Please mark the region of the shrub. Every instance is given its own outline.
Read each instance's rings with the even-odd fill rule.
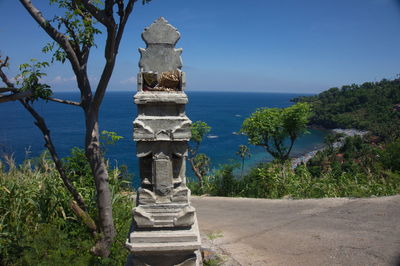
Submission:
[[[203,192],[215,196],[234,196],[258,198],[295,198],[293,199],[308,198],[337,197],[357,197],[380,196],[394,195],[400,193],[400,174],[392,171],[386,171],[380,175],[369,173],[358,172],[358,173],[335,170],[335,166],[318,176],[314,176],[308,167],[304,165],[297,167],[296,170],[292,170],[289,164],[281,164],[273,162],[259,165],[253,169],[241,179],[233,176],[233,170],[232,166],[225,166],[218,170],[214,176],[208,178]]]
[[[384,150],[380,151],[379,155],[381,163],[383,164],[385,168],[390,169],[394,171],[400,172],[400,139],[399,139],[394,142],[389,144],[388,144]]]

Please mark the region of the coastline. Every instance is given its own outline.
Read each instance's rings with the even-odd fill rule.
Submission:
[[[333,147],[335,148],[339,148],[344,145],[344,142],[345,138],[349,137],[358,136],[362,136],[367,135],[368,131],[353,129],[344,129],[337,128],[333,129],[327,129],[333,133],[339,134],[343,134],[345,136],[341,138],[337,142],[333,143]],[[320,151],[322,151],[326,149],[326,145],[325,145],[321,148],[319,148],[306,153],[300,156],[293,158],[291,164],[292,169],[294,169],[298,166],[303,163],[305,164],[310,160]],[[321,127],[317,125],[313,125],[312,127],[322,129],[320,128],[326,129],[322,127]]]

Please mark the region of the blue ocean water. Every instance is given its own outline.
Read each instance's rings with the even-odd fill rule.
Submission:
[[[244,144],[248,145],[247,137],[235,134],[239,130],[244,119],[260,107],[286,107],[291,105],[290,99],[300,94],[264,93],[227,92],[192,92],[188,91],[189,102],[186,109],[187,116],[193,121],[202,120],[211,126],[212,130],[201,146],[200,151],[207,154],[211,159],[213,168],[219,167],[218,165],[235,161],[239,162],[240,158],[235,154],[239,145]],[[124,137],[113,146],[107,148],[107,156],[111,163],[126,164],[130,172],[137,176],[138,172],[138,166],[136,157],[135,144],[132,140],[132,122],[136,116],[136,107],[133,102],[134,92],[110,92],[105,96],[100,115],[100,130],[114,131]],[[44,149],[44,142],[40,131],[34,126],[32,118],[19,102],[11,102],[0,105],[0,109],[3,119],[0,126],[0,153],[13,153],[16,160],[19,164],[28,156],[32,157],[40,154]],[[84,119],[82,110],[77,107],[51,102],[46,103],[42,101],[34,104],[37,111],[44,116],[52,134],[53,140],[61,157],[67,156],[73,146],[83,147],[84,135]],[[298,140],[293,149],[292,156],[300,155],[321,146],[326,132],[319,130],[310,130],[310,134],[305,135]],[[250,145],[252,157],[246,161],[247,168],[261,161],[271,160],[270,156],[265,152],[263,148]],[[57,93],[57,97],[65,99],[79,100],[78,93]]]

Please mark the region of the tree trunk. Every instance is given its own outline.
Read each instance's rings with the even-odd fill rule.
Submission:
[[[294,137],[292,137],[290,138],[291,142],[290,146],[284,158],[284,160],[288,160],[289,159],[289,155],[292,149],[296,138]]]
[[[112,214],[112,194],[109,187],[109,178],[107,168],[100,149],[98,118],[98,110],[94,110],[90,108],[92,110],[85,111],[86,127],[86,138],[85,149],[86,155],[91,167],[94,179],[97,193],[97,204],[99,217],[99,221],[102,237],[96,244],[92,251],[95,255],[103,257],[108,257],[110,253],[110,249],[116,234]]]
[[[242,180],[244,168],[245,158],[244,156],[242,159],[241,175],[241,178]]]
[[[198,179],[200,186],[200,188],[203,188],[203,178],[199,170],[195,167],[194,158],[194,157],[190,159],[189,160],[189,161],[191,165],[191,167],[193,171]]]
[[[76,202],[77,201],[72,200],[70,203],[70,206],[73,211],[78,217],[82,219],[82,221],[87,227],[93,235],[95,238],[97,234],[97,227],[95,223],[91,217],[83,210],[80,207]]]

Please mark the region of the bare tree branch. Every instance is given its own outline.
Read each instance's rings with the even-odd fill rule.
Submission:
[[[90,0],[79,0],[85,7],[99,22],[105,26],[106,26],[107,22],[106,18],[105,17],[105,13],[104,11],[99,9],[95,6],[92,4]]]
[[[62,22],[65,26],[67,30],[67,34],[71,35],[71,37],[73,40],[74,41],[70,44],[73,46],[74,50],[79,58],[80,58],[81,52],[79,44],[79,40],[69,22],[69,21],[63,18],[61,20]]]
[[[118,14],[121,19],[124,15],[124,1],[122,0],[117,0],[116,2],[118,6]]]
[[[0,97],[0,103],[4,102],[11,101],[19,100],[26,110],[28,110],[35,119],[36,120],[35,124],[42,132],[45,141],[45,145],[48,149],[50,153],[62,180],[64,184],[75,200],[84,211],[88,211],[87,210],[86,206],[81,196],[77,191],[65,173],[62,163],[57,154],[50,135],[50,131],[47,126],[44,120],[29,103],[25,98],[31,96],[33,92],[29,91],[19,92],[19,90],[15,88],[13,83],[8,79],[7,75],[3,72],[2,68],[6,66],[8,62],[9,58],[7,56],[5,61],[0,63],[0,75],[3,82],[9,86],[8,90],[16,93],[9,95]],[[58,99],[56,100],[63,101]]]
[[[0,97],[0,103],[2,103],[6,102],[19,100],[24,98],[29,97],[32,95],[32,92],[28,91],[24,91],[26,92],[22,92],[13,94]]]
[[[124,11],[120,10],[123,8],[123,1],[117,1],[119,10],[118,14],[120,15],[120,23],[117,30],[117,26],[114,22],[114,28],[107,28],[108,33],[106,46],[105,51],[105,56],[107,61],[102,73],[100,80],[97,87],[93,101],[94,108],[98,108],[101,103],[103,98],[115,64],[115,59],[118,52],[119,47],[122,36],[128,19],[133,9],[136,0],[129,0],[129,1]]]
[[[105,47],[104,52],[105,59],[107,60],[107,64],[115,54],[115,37],[117,29],[118,26],[116,25],[114,19],[111,26],[110,24],[108,28],[107,26],[107,38]]]
[[[76,106],[81,106],[81,103],[73,101],[60,99],[51,97],[48,97],[47,100],[48,100],[60,103]]]
[[[0,76],[3,82],[7,84],[10,87],[4,88],[0,88],[0,93],[7,92],[13,92],[14,94],[2,96],[0,96],[0,103],[4,103],[5,102],[19,100],[28,97],[32,96],[32,92],[30,91],[23,92],[19,92],[19,90],[15,88],[13,83],[8,79],[7,75],[3,72],[2,68],[7,65],[9,58],[7,57],[5,61],[0,64]],[[81,103],[76,102],[67,100],[64,100],[52,97],[48,97],[47,100],[76,106],[81,106]]]
[[[80,217],[87,227],[91,232],[96,237],[97,227],[95,223],[88,213],[83,210],[82,209],[77,203],[74,199],[70,202],[70,206],[74,213],[79,217]]]
[[[28,12],[35,20],[46,32],[48,35],[62,47],[67,54],[68,59],[69,58],[75,74],[80,75],[80,64],[76,53],[67,37],[58,31],[43,17],[41,12],[34,6],[30,0],[20,0],[21,4],[25,7]]]
[[[124,12],[123,11],[123,16],[120,16],[120,22],[116,39],[116,48],[117,46],[116,55],[118,52],[119,45],[124,31],[125,26],[130,15],[134,7],[134,2],[135,4],[136,0],[129,0]]]
[[[104,68],[99,82],[92,102],[92,107],[97,110],[99,107],[104,97],[106,89],[108,85],[109,79],[110,81],[111,76],[115,63],[115,56],[112,61],[107,62]]]
[[[48,149],[57,169],[64,184],[73,197],[84,211],[87,211],[87,209],[83,199],[79,193],[75,188],[67,176],[65,172],[61,161],[58,156],[50,135],[50,131],[47,126],[44,119],[38,114],[34,108],[30,105],[26,99],[22,99],[24,100],[20,100],[21,104],[27,109],[36,120],[35,124],[42,132],[45,142],[45,147]]]
[[[8,92],[12,91],[10,92],[15,92],[19,91],[13,88],[7,87],[3,87],[5,88],[0,88],[0,93]]]
[[[0,60],[0,68],[6,67],[8,64],[9,57],[7,56],[5,60],[4,61]]]
[[[18,92],[17,88],[16,90],[13,83],[8,79],[7,75],[3,72],[2,68],[7,66],[8,65],[9,57],[7,56],[4,62],[1,62],[0,67],[0,77],[5,84],[14,92]]]

